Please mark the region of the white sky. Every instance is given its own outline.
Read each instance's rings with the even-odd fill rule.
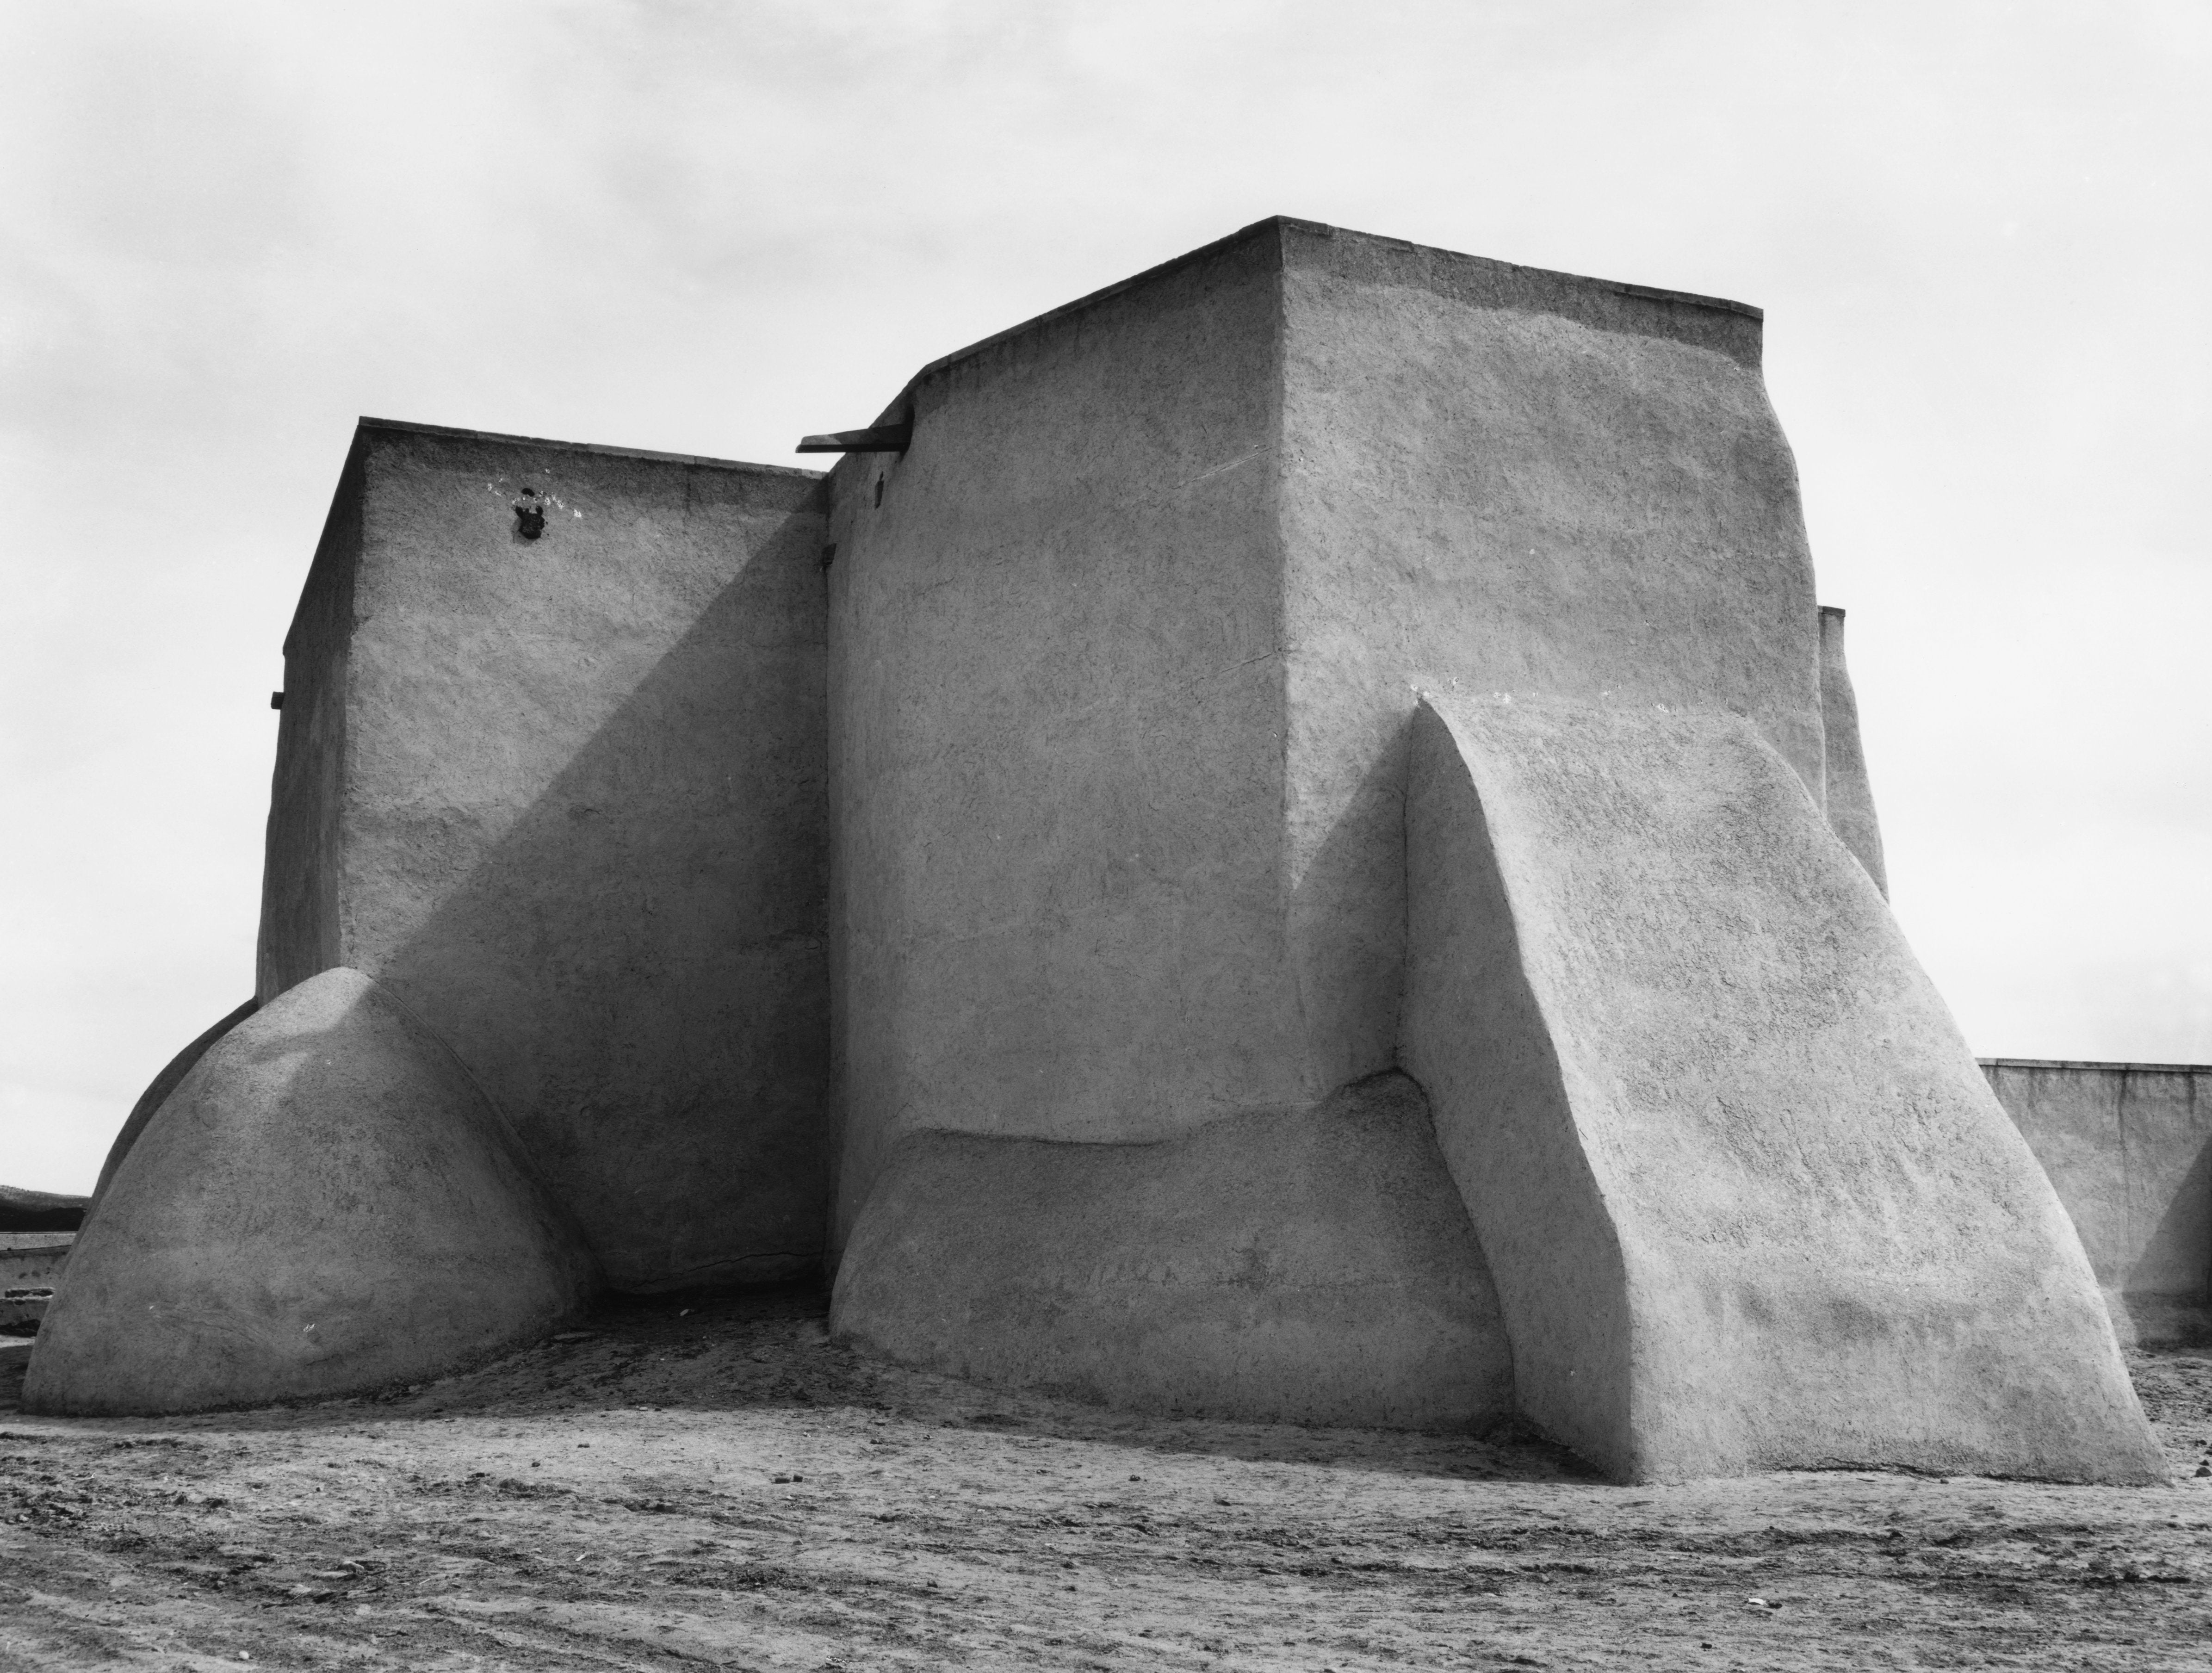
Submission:
[[[2212,3],[1626,3],[1086,2],[134,5],[0,2],[0,1182],[82,1190],[138,1090],[176,1048],[249,993],[281,642],[356,414],[784,463],[799,432],[863,423],[927,359],[1271,213],[1287,213],[1516,261],[1750,301],[1767,308],[1768,381],[1801,462],[1823,599],[1850,610],[1850,648],[1899,913],[1982,1054],[2167,1061],[2212,1060]]]

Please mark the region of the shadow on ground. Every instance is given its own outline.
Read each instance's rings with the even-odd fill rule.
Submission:
[[[736,1293],[708,1292],[608,1298],[575,1328],[460,1374],[357,1398],[267,1407],[179,1418],[114,1421],[113,1425],[240,1435],[357,1425],[368,1413],[386,1422],[418,1418],[530,1416],[636,1409],[670,1413],[794,1411],[885,1413],[939,1425],[1122,1446],[1139,1451],[1206,1455],[1258,1463],[1355,1463],[1362,1468],[1462,1480],[1557,1481],[1595,1479],[1577,1457],[1516,1424],[1477,1436],[1243,1424],[1202,1417],[1121,1413],[1048,1393],[1000,1391],[866,1357],[829,1338],[827,1291],[807,1286]],[[19,1411],[22,1354],[11,1372],[0,1358],[0,1414]]]
[[[2212,1356],[2138,1354],[2130,1363],[2177,1476],[2165,1487],[2081,1487],[1865,1471],[1790,1474],[1631,1488],[1577,1478],[1559,1457],[1520,1441],[1149,1419],[1038,1396],[1009,1396],[860,1357],[830,1341],[817,1292],[617,1301],[571,1332],[462,1374],[367,1399],[168,1419],[64,1421],[19,1414],[0,1396],[0,1665],[55,1673],[343,1668],[367,1673],[690,1673],[702,1665],[761,1673],[1030,1673],[1037,1668],[1218,1673],[1348,1673],[1425,1668],[1751,1668],[1850,1673],[1872,1666],[2200,1670],[2212,1633],[2212,1475],[2194,1475],[2212,1439]]]

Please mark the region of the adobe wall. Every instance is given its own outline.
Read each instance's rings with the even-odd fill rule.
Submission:
[[[1992,1059],[1981,1063],[1990,1086],[2047,1172],[2073,1220],[2124,1341],[2212,1343],[2212,1067]]]
[[[343,963],[338,893],[344,867],[341,830],[342,794],[349,741],[349,658],[356,620],[355,590],[362,550],[365,471],[369,455],[389,432],[363,425],[356,431],[283,649],[286,669],[268,820],[254,999],[264,1002],[309,976]]]
[[[0,1329],[27,1324],[42,1319],[77,1234],[72,1232],[9,1231],[0,1231]]]
[[[1139,1144],[1078,1144],[917,1129],[898,1138],[841,1268],[834,1317],[841,1335],[896,1359],[1000,1386],[1034,1386],[1140,1409],[1264,1421],[1468,1432],[1514,1414],[1514,1358],[1486,1258],[1438,1152],[1428,1102],[1411,1079],[1395,1073],[1361,1082],[1314,1107],[1259,1110],[1210,1122],[1186,1136]]]
[[[1758,311],[1273,220],[926,368],[890,411],[914,422],[908,452],[850,457],[832,475],[830,605],[836,1044],[843,1141],[838,1223],[849,1227],[894,1127],[1090,1141],[1148,1141],[1242,1110],[1310,1104],[1395,1062],[1403,930],[1403,736],[1416,683],[1723,707],[1752,715],[1818,798],[1823,770],[1818,620],[1791,459],[1758,377]]]
[[[1762,386],[1760,311],[1746,305],[1524,267],[1307,223],[1281,222],[1285,332],[1282,429],[1285,770],[1284,874],[1312,1083],[1323,1086],[1393,1062],[1403,952],[1405,738],[1419,688],[1569,698],[1625,708],[1706,707],[1749,716],[1819,802],[1824,771],[1818,612],[1793,457]]]
[[[317,971],[348,964],[378,980],[450,1043],[507,1120],[618,1287],[764,1277],[810,1269],[821,1248],[826,1064],[825,831],[820,485],[814,473],[363,420],[290,636],[269,839],[258,995],[264,1002]],[[526,485],[546,497],[544,534],[525,539],[512,506]]]
[[[121,1165],[145,1129],[184,1077],[213,1044],[258,1009],[258,999],[249,997],[181,1048],[155,1075],[138,1098],[112,1143],[94,1185],[89,1205],[96,1207]]]
[[[895,1128],[1099,1142],[1158,1140],[1233,1110],[1306,1098],[1280,952],[1279,558],[1273,508],[1279,314],[1273,238],[1241,235],[926,371],[910,388],[915,438],[907,453],[850,456],[831,475],[830,601],[836,1053],[844,1149],[838,1197],[840,1239],[861,1206]]]
[[[366,1392],[441,1374],[539,1336],[579,1309],[599,1282],[593,1261],[514,1147],[512,1130],[446,1043],[368,976],[338,966],[289,988],[216,1041],[189,1070],[124,1159],[75,1245],[40,1330],[22,1391],[27,1411],[76,1416],[196,1410]]]
[[[1820,684],[1826,745],[1825,800],[1827,821],[1887,898],[1888,893],[1883,848],[1860,728],[1857,704],[1845,654],[1845,611],[1825,605],[1820,609]]]

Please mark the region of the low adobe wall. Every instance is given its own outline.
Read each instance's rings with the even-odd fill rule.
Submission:
[[[1985,1059],[1981,1065],[2000,1100],[2042,1164],[2075,1223],[2124,1342],[2212,1343],[2212,1066]]]
[[[0,1330],[31,1323],[42,1317],[49,1298],[76,1236],[72,1232],[11,1232],[0,1234]]]

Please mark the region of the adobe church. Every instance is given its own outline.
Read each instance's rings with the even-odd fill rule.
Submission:
[[[2081,1237],[1891,916],[1838,612],[1818,604],[1791,455],[1761,382],[1759,311],[1737,303],[1533,270],[1279,217],[924,367],[867,426],[808,440],[829,473],[362,420],[287,638],[254,998],[185,1049],[132,1112],[36,1342],[25,1403],[58,1414],[175,1412],[356,1392],[430,1378],[544,1335],[599,1293],[834,1278],[831,1328],[866,1350],[962,1377],[1144,1408],[1265,1421],[1464,1430],[1517,1414],[1619,1480],[1849,1463],[2112,1482],[2163,1476]]]

